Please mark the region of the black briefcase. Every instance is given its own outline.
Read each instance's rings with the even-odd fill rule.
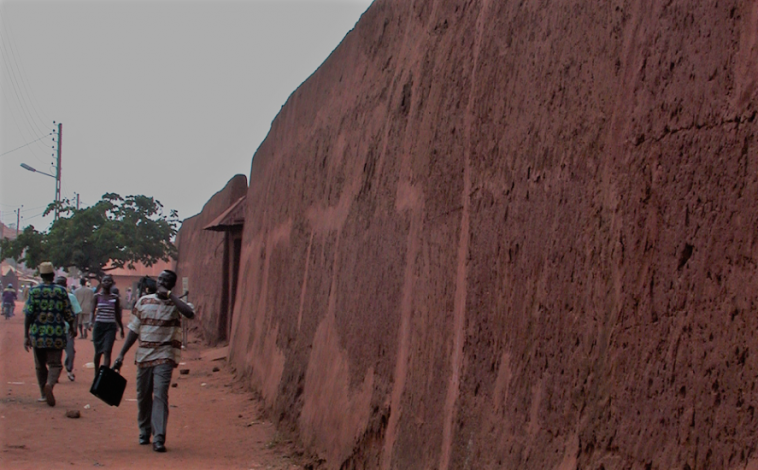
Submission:
[[[127,383],[126,379],[113,369],[101,365],[90,389],[90,393],[99,398],[111,406],[119,406]]]

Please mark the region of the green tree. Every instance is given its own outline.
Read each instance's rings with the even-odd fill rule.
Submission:
[[[114,193],[107,193],[95,205],[82,209],[76,209],[68,200],[48,206],[46,214],[58,209],[60,215],[46,233],[39,232],[30,226],[14,241],[4,240],[0,243],[0,256],[26,262],[27,266],[37,266],[42,260],[50,260],[54,265],[66,268],[77,267],[84,275],[100,278],[110,270],[126,266],[132,268],[138,261],[149,267],[160,260],[166,261],[177,256],[173,241],[179,223],[177,212],[172,209],[168,215],[163,215],[163,205],[154,198],[140,195],[122,197]]]
[[[49,259],[47,248],[46,234],[39,232],[32,226],[27,226],[18,236],[15,240],[4,238],[0,241],[0,260],[5,259],[14,259],[18,261],[23,261],[28,266],[37,266],[42,262]]]

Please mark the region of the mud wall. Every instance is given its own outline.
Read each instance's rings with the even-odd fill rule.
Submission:
[[[184,220],[177,235],[176,240],[179,255],[176,264],[176,271],[179,278],[176,290],[182,287],[182,277],[189,278],[189,299],[195,308],[196,317],[190,324],[190,328],[197,329],[204,340],[210,344],[215,344],[225,339],[226,331],[223,316],[231,312],[224,312],[222,302],[224,289],[222,284],[224,277],[224,243],[227,235],[223,232],[202,230],[247,192],[247,178],[243,175],[236,175],[206,203],[199,214]]]
[[[484,468],[557,469],[757,468],[758,282],[756,274],[758,219],[758,1],[550,1],[534,2],[377,0],[332,55],[288,100],[252,161],[240,281],[230,359],[262,396],[279,424],[295,431],[319,468],[446,469]]]

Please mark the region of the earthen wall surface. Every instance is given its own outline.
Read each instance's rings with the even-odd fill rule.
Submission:
[[[757,468],[758,282],[758,1],[550,1],[538,2],[377,0],[323,65],[287,101],[252,161],[240,277],[231,342],[231,362],[261,395],[279,424],[294,431],[319,468],[422,469],[644,469]]]
[[[177,235],[176,242],[179,254],[176,264],[176,270],[179,280],[175,289],[181,296],[182,278],[187,277],[189,281],[189,299],[195,308],[196,317],[190,323],[191,327],[199,330],[204,340],[210,344],[214,344],[225,338],[224,324],[219,318],[222,313],[224,261],[224,244],[226,236],[224,232],[209,231],[203,229],[241,197],[245,195],[247,188],[247,178],[243,175],[236,175],[206,203],[199,214],[184,220]]]

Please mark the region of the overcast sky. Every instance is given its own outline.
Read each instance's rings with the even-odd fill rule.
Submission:
[[[168,209],[177,209],[181,220],[199,213],[204,203],[235,174],[249,175],[252,156],[268,132],[270,124],[290,94],[314,72],[353,27],[370,4],[371,0],[179,1],[1,1],[0,6],[0,53],[2,57],[0,135],[0,218],[7,225],[16,225],[16,209],[23,205],[21,225],[46,229],[53,218],[40,216],[55,195],[55,179],[20,168],[21,163],[54,175],[53,121],[62,123],[62,197],[75,199],[78,192],[82,206],[94,204],[105,192],[152,195]]]

